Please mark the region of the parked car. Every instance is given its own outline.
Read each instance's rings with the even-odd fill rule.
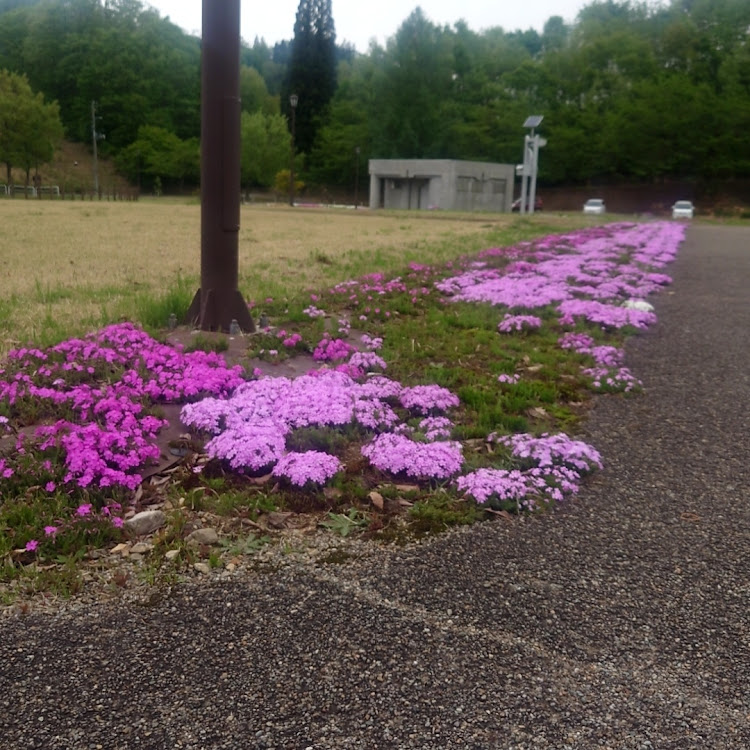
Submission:
[[[595,215],[604,214],[606,211],[606,207],[603,199],[597,198],[593,198],[586,201],[583,206],[583,213]]]
[[[543,211],[543,201],[540,196],[536,196],[534,202],[534,211]],[[521,203],[521,199],[520,197],[512,203],[512,212],[520,212]],[[529,200],[527,196],[527,211],[529,211],[531,205]]]
[[[678,200],[672,207],[672,219],[693,219],[695,208],[691,201],[683,200]]]

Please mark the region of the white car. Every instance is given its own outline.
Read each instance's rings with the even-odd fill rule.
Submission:
[[[597,215],[603,214],[607,211],[603,199],[597,198],[593,198],[588,200],[587,200],[583,206],[583,213]]]
[[[672,207],[672,219],[681,219],[683,218],[690,219],[694,218],[694,206],[691,201],[681,200],[675,203]]]

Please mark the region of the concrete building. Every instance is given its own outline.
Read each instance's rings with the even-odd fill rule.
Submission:
[[[435,159],[369,159],[370,189],[369,205],[372,210],[377,208],[413,210],[437,209],[461,211],[477,211],[510,212],[513,199],[515,172],[515,165],[481,162]]]

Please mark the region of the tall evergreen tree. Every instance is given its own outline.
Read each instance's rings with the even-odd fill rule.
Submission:
[[[336,88],[336,37],[331,7],[331,0],[300,0],[296,16],[290,61],[282,92],[282,111],[291,118],[290,95],[295,94],[299,97],[296,112],[295,142],[297,149],[302,152],[309,152]]]

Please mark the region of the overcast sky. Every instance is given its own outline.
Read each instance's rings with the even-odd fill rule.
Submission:
[[[350,42],[361,52],[366,52],[373,37],[382,46],[394,33],[416,7],[420,6],[427,17],[435,24],[451,26],[459,20],[464,20],[472,31],[479,32],[487,28],[499,26],[508,31],[533,28],[540,32],[549,16],[558,15],[568,22],[572,22],[581,8],[593,0],[459,0],[417,0],[413,3],[400,0],[376,0],[372,5],[354,0],[332,0],[332,9],[338,43]],[[270,46],[279,41],[293,38],[293,28],[299,0],[266,0],[262,3],[249,0],[241,0],[241,37],[251,45],[256,37],[263,38]],[[200,35],[203,0],[146,0],[144,1],[187,32]]]

